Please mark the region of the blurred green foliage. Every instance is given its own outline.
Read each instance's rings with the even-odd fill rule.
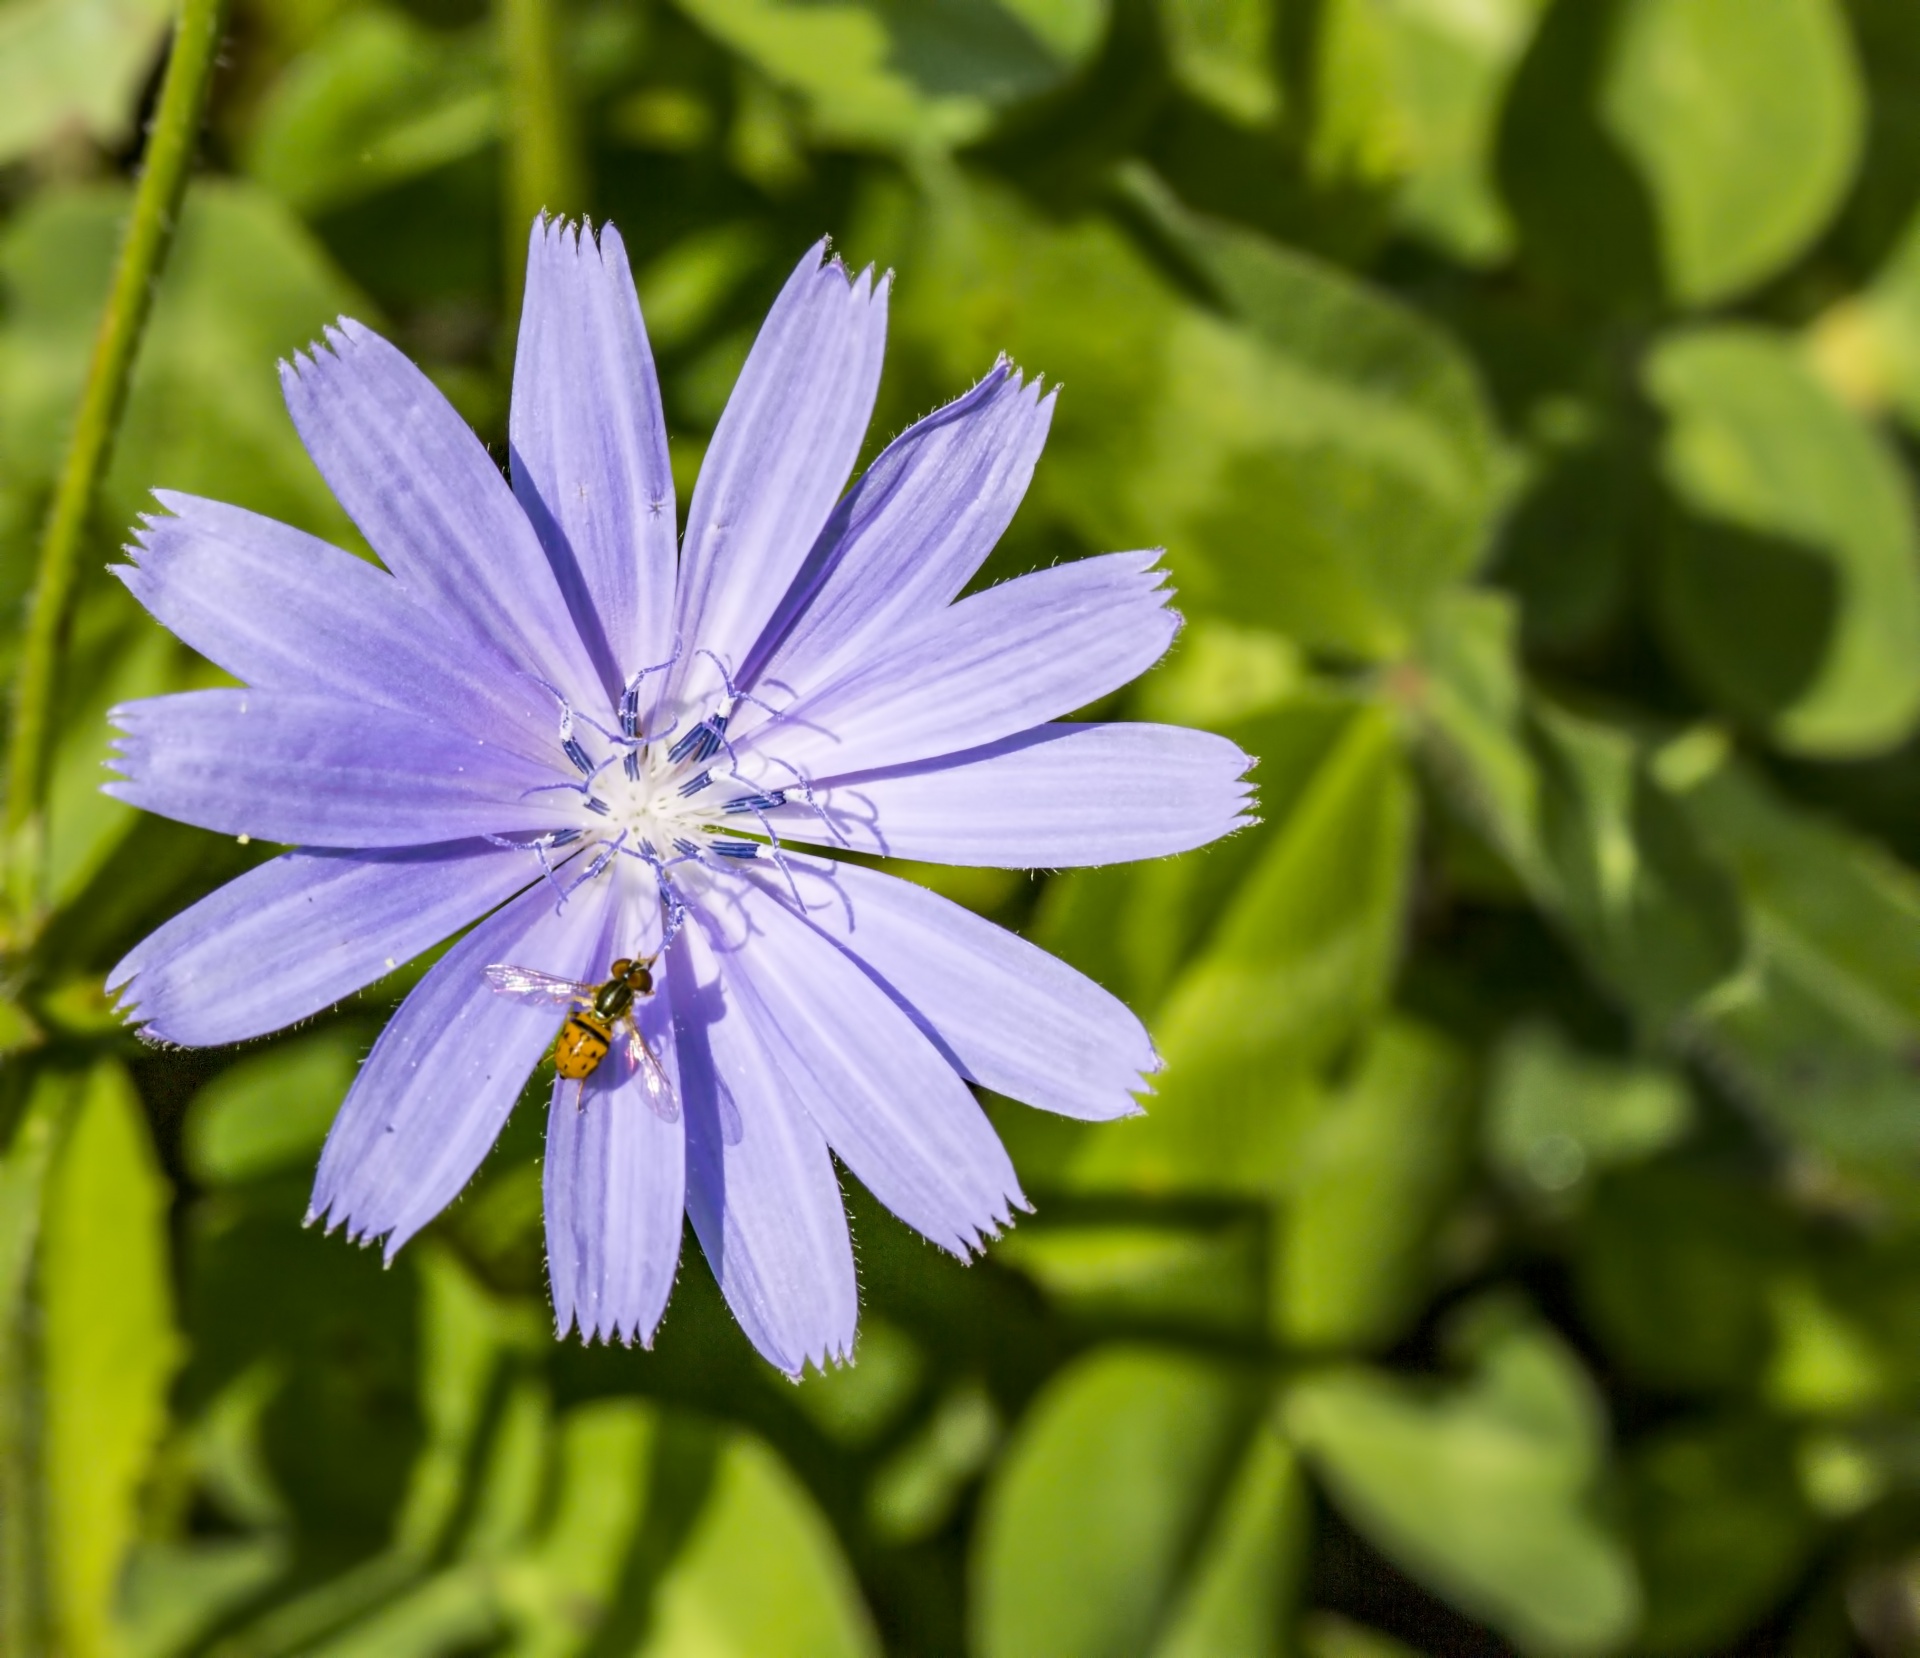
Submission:
[[[221,496],[356,545],[279,409],[273,365],[345,310],[394,335],[500,453],[527,195],[620,224],[660,359],[682,500],[768,297],[819,233],[899,276],[874,447],[1007,353],[1066,388],[1032,495],[984,580],[1104,548],[1163,544],[1190,623],[1171,656],[1113,711],[1217,728],[1260,757],[1261,826],[1188,858],[1046,877],[914,871],[1108,983],[1148,1020],[1170,1065],[1145,1119],[1083,1126],[990,1101],[1038,1210],[965,1271],[853,1193],[865,1312],[857,1365],[791,1387],[751,1356],[692,1247],[655,1351],[582,1349],[547,1334],[534,1099],[473,1187],[394,1267],[300,1227],[314,1151],[408,968],[307,1028],[238,1053],[144,1052],[114,1023],[100,975],[143,932],[262,853],[124,811],[95,792],[112,701],[218,680],[90,576],[66,656],[51,807],[54,922],[0,980],[0,1648],[81,1658],[645,1654],[653,1658],[1323,1658],[1920,1651],[1920,239],[1920,11],[1907,0],[503,0],[237,0],[209,130],[99,509],[92,565],[105,563],[155,484]],[[152,0],[0,0],[0,668],[11,669],[36,540],[106,287],[166,25]]]

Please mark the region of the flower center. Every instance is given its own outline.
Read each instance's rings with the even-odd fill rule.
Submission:
[[[598,840],[619,840],[640,855],[662,858],[716,856],[746,859],[756,856],[767,835],[758,815],[785,803],[783,795],[751,784],[738,775],[734,757],[704,723],[676,742],[659,741],[620,753],[585,785],[581,828]]]

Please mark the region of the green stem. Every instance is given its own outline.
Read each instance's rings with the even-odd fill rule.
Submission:
[[[574,214],[586,208],[583,170],[562,61],[557,0],[496,0],[499,47],[506,74],[507,114],[505,217],[505,271],[509,318],[517,314],[529,228],[537,213]]]
[[[12,705],[6,805],[7,891],[15,946],[29,943],[42,917],[46,795],[50,769],[50,716],[60,657],[71,615],[78,558],[111,451],[152,297],[173,234],[193,158],[228,0],[184,0],[129,222],[96,342],[73,433],[44,533]]]

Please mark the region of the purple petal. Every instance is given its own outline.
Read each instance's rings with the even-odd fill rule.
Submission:
[[[455,641],[433,614],[412,602],[394,578],[365,561],[291,527],[236,507],[168,491],[154,493],[172,515],[146,518],[130,551],[134,565],[111,567],[155,618],[201,654],[253,687],[343,697],[425,715],[457,729],[512,740],[532,757],[551,754],[556,720],[553,700],[498,656]]]
[[[524,1084],[563,1021],[564,1009],[522,1003],[494,993],[483,974],[486,966],[505,961],[573,979],[596,979],[608,964],[600,957],[614,883],[596,882],[560,911],[546,885],[524,893],[458,942],[407,997],[374,1046],[332,1127],[320,1163],[308,1219],[324,1219],[328,1231],[343,1224],[356,1241],[385,1237],[387,1259],[459,1193],[493,1144]]]
[[[684,647],[673,689],[681,700],[698,707],[718,697],[722,687],[721,669],[695,648],[710,650],[737,675],[830,514],[856,460],[877,390],[885,339],[887,278],[874,285],[869,271],[852,281],[837,260],[823,264],[825,242],[808,251],[778,296],[743,368],[702,465],[690,507],[678,588],[677,636]]]
[[[327,331],[326,345],[280,366],[285,400],[307,449],[336,497],[413,600],[441,614],[482,650],[495,649],[557,688],[578,708],[611,707],[538,538],[493,460],[435,386],[393,346],[355,321],[345,319]]]
[[[327,697],[246,689],[221,689],[174,694],[117,706],[109,716],[122,731],[112,763],[126,778],[103,785],[107,793],[144,809],[208,829],[292,845],[356,848],[420,845],[482,834],[567,827],[574,817],[551,803],[562,796],[524,792],[557,781],[555,770],[418,717]]]
[[[1026,491],[1050,424],[1055,399],[1002,362],[975,388],[897,437],[841,501],[757,647],[742,681],[811,689],[858,661],[904,619],[937,611],[960,593],[1004,533]]]
[[[789,855],[812,926],[847,950],[936,1042],[963,1076],[1010,1098],[1073,1118],[1098,1121],[1139,1114],[1135,1095],[1150,1091],[1147,1076],[1162,1067],[1146,1030],[1124,1003],[1086,976],[1026,940],[911,882],[852,864]]]
[[[650,1106],[642,1072],[623,1073],[617,1053],[605,1059],[586,1086],[556,1076],[550,1111],[543,1176],[549,1269],[558,1337],[577,1325],[583,1339],[650,1343],[669,1299],[678,1264],[686,1199],[686,1151],[682,1115],[667,1120]],[[678,1094],[670,1002],[663,977],[653,996],[635,1006],[636,1025]],[[629,952],[647,928],[630,917],[619,933],[603,933],[597,959],[605,963]]]
[[[745,740],[805,774],[834,775],[891,767],[966,750],[1024,731],[1090,704],[1132,680],[1162,656],[1179,628],[1156,552],[1129,552],[1079,560],[998,585],[898,628],[890,639],[823,689],[796,702]]]
[[[704,931],[697,924],[684,931],[667,958],[686,1134],[688,1213],[727,1302],[757,1351],[790,1376],[851,1356],[858,1313],[857,1283],[842,1197],[824,1137],[791,1096],[790,1085],[757,1025],[722,979]]]
[[[513,488],[553,564],[577,627],[613,696],[635,670],[664,661],[669,654],[676,551],[675,497],[657,378],[622,240],[611,224],[602,228],[597,247],[591,232],[542,218],[533,225],[512,391],[510,437]]]
[[[804,1105],[836,1154],[885,1206],[936,1244],[965,1259],[1011,1220],[1013,1206],[1026,1207],[1013,1166],[991,1125],[961,1077],[921,1028],[851,958],[764,888],[743,881],[748,936],[739,950],[720,956],[728,994],[773,1053],[788,1091]]]
[[[410,960],[524,888],[537,871],[530,853],[469,841],[380,852],[290,852],[241,876],[167,922],[125,957],[106,979],[109,989],[124,987],[122,1007],[150,1039],[193,1047],[247,1040],[309,1017]]]
[[[1242,780],[1253,761],[1228,740],[1202,731],[1143,723],[1055,724],[945,759],[816,783],[811,807],[796,799],[768,815],[783,836],[888,856],[982,867],[1047,868],[1108,864],[1169,855],[1206,844],[1250,822],[1251,786]]]

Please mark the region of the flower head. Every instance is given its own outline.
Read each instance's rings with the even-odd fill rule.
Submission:
[[[1204,844],[1244,821],[1247,757],[1217,736],[1144,724],[1049,724],[1123,685],[1162,655],[1178,626],[1152,552],[1088,558],[959,597],[1018,507],[1046,435],[1054,400],[1002,362],[967,394],[905,431],[847,491],[880,376],[888,285],[810,251],[774,302],[708,450],[681,545],[656,376],[620,237],[541,221],[534,229],[511,404],[511,486],[424,374],[373,332],[347,320],[281,372],[288,406],[309,453],[385,568],[238,508],[162,491],[118,574],[159,621],[244,684],[121,706],[115,795],[180,821],[297,847],[216,892],[145,939],[109,978],[149,1037],[196,1046],[252,1038],[313,1014],[465,927],[378,1038],[322,1153],[310,1216],[396,1251],[466,1185],[543,1055],[558,1052],[543,1174],[549,1261],[559,1333],[649,1342],[665,1309],[687,1213],[732,1309],[760,1352],[789,1373],[851,1353],[857,1309],[854,1264],[833,1157],[936,1244],[965,1256],[1024,1205],[1015,1172],[968,1084],[1085,1120],[1129,1115],[1158,1060],[1138,1019],[1104,990],[1019,937],[839,851],[1003,867],[1063,867],[1159,856]]]

